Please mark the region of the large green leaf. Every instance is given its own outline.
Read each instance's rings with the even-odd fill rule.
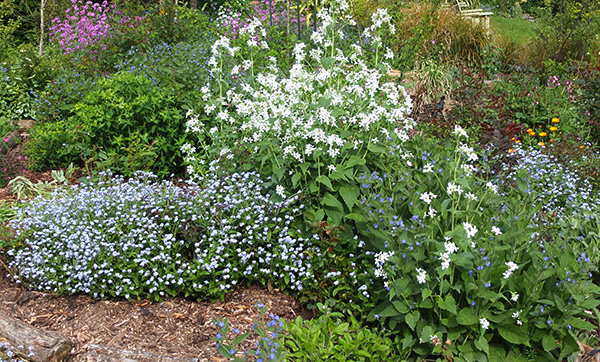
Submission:
[[[355,186],[347,186],[345,185],[341,187],[340,188],[339,192],[346,205],[348,208],[348,210],[352,210],[353,206],[357,203],[357,200],[360,194],[360,190],[359,190],[358,186],[354,185]]]
[[[479,322],[479,318],[475,315],[473,313],[469,307],[465,307],[458,312],[457,318],[457,322],[462,325],[475,325]]]
[[[330,180],[327,176],[323,175],[321,175],[316,178],[316,181],[328,187],[329,190],[333,190],[333,188]]]
[[[453,296],[449,294],[447,294],[445,299],[444,299],[440,296],[437,301],[438,307],[444,310],[448,311],[454,315],[457,313],[457,309],[456,302]]]
[[[498,327],[498,332],[507,342],[515,344],[521,344],[529,346],[529,339],[527,335],[521,327],[513,324],[509,324],[511,325],[506,325]]]

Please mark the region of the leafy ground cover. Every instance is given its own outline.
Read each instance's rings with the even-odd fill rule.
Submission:
[[[256,301],[255,326],[245,332],[224,316],[200,324],[212,326],[215,353],[236,360],[441,360],[472,361],[573,359],[579,350],[577,339],[595,339],[593,317],[598,314],[598,183],[593,176],[599,170],[593,66],[578,67],[576,78],[557,58],[545,60],[543,72],[530,71],[512,62],[510,53],[493,47],[484,30],[450,12],[425,3],[372,9],[371,20],[353,19],[350,3],[333,1],[314,9],[318,26],[301,28],[311,13],[306,11],[296,33],[288,32],[284,9],[278,9],[277,21],[267,23],[262,6],[255,7],[256,17],[234,11],[218,12],[215,19],[183,7],[169,5],[137,16],[100,3],[97,11],[71,14],[54,35],[56,58],[65,68],[39,70],[54,80],[31,94],[39,119],[26,145],[31,168],[78,166],[88,173],[74,185],[65,184],[71,171],[50,173],[53,181],[36,184],[14,177],[9,186],[18,196],[40,195],[6,209],[5,268],[13,280],[35,290],[53,295],[87,294],[97,299],[165,301],[178,296],[199,301],[227,299],[253,285],[289,294],[315,313],[313,319],[283,318]],[[414,61],[413,94],[407,92],[401,73]],[[145,37],[149,28],[170,23],[172,32]],[[419,24],[403,22],[405,13],[422,13]],[[80,40],[69,35],[75,23],[82,27]],[[187,35],[186,29],[204,29],[207,36]],[[71,12],[84,5],[74,1]]]

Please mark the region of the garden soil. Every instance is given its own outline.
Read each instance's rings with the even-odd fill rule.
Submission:
[[[255,286],[241,287],[226,296],[224,301],[202,302],[180,298],[169,298],[161,302],[151,302],[146,300],[124,301],[100,301],[85,295],[61,296],[33,291],[15,282],[6,268],[6,261],[0,258],[0,311],[39,329],[56,332],[71,340],[74,346],[69,360],[75,362],[100,362],[219,361],[227,361],[219,353],[213,340],[218,330],[212,320],[226,316],[232,328],[237,328],[243,333],[250,330],[261,313],[255,306],[259,302],[265,304],[268,311],[288,321],[293,320],[299,315],[307,319],[313,315],[291,297],[283,294],[277,290],[266,290]],[[2,157],[4,162],[34,183],[52,180],[50,172],[33,172],[28,170],[21,147],[17,146]],[[7,188],[1,188],[0,193],[0,202],[16,202],[16,196]],[[248,350],[253,348],[258,336],[251,334],[238,350]]]

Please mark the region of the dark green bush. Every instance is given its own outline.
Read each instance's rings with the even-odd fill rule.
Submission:
[[[176,95],[152,85],[150,81],[140,76],[122,72],[108,78],[99,80],[83,100],[75,104],[67,121],[61,121],[44,124],[32,134],[30,153],[37,169],[64,165],[74,161],[111,169],[129,176],[137,169],[152,171],[163,177],[173,173],[181,173],[183,161],[179,150],[185,138],[184,132],[183,112],[180,108]],[[59,149],[62,145],[63,150],[55,154],[44,149],[48,141]]]
[[[79,137],[79,130],[71,121],[60,120],[55,122],[40,123],[33,127],[31,131],[31,141],[28,143],[26,152],[31,160],[33,170],[39,170],[51,168],[60,168],[70,164],[72,162],[76,164],[81,164],[80,152],[84,147]]]

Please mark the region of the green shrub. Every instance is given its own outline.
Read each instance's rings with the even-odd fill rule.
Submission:
[[[400,349],[400,341],[393,341],[382,332],[358,322],[353,315],[348,316],[338,312],[334,312],[327,306],[319,305],[319,311],[321,315],[317,318],[309,320],[304,320],[299,316],[296,320],[284,324],[284,331],[288,333],[285,337],[285,349],[289,351],[289,356],[295,361],[381,361],[401,360],[404,356]]]
[[[41,123],[37,124],[31,129],[30,140],[27,145],[26,152],[32,163],[31,168],[37,171],[47,169],[63,168],[72,163],[81,165],[83,162],[81,155],[86,146],[80,133],[80,127],[69,120],[60,120],[55,122]]]
[[[552,5],[541,12],[536,29],[537,34],[532,44],[533,50],[531,54],[536,57],[532,60],[537,67],[543,69],[545,61],[550,60],[558,64],[568,64],[574,61],[579,62],[584,61],[589,62],[595,57],[589,52],[598,41],[600,32],[600,4],[596,1],[556,0],[551,2]]]
[[[183,112],[179,107],[178,99],[174,94],[153,86],[150,81],[143,77],[121,72],[109,78],[99,80],[83,100],[75,105],[72,110],[72,116],[63,124],[78,136],[65,144],[74,146],[70,151],[82,153],[78,158],[93,162],[105,161],[110,158],[109,164],[113,170],[131,176],[136,168],[156,172],[161,178],[173,173],[182,174],[182,161],[180,149],[185,140]],[[43,147],[36,134],[31,135],[35,150]],[[156,160],[141,155],[136,153],[149,151],[156,153]],[[35,164],[39,169],[51,163],[60,164],[63,160],[54,159],[43,164]],[[31,157],[39,157],[32,149]],[[86,147],[75,147],[75,142]],[[60,128],[66,132],[67,128]]]

